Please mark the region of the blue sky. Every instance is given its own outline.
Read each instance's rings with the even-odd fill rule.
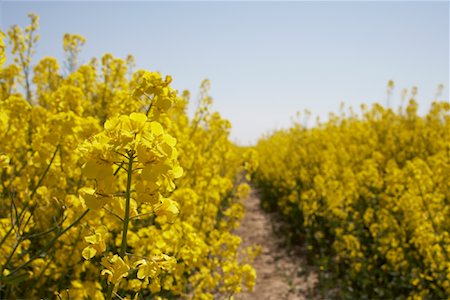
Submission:
[[[194,108],[199,85],[204,78],[209,78],[212,84],[211,94],[215,101],[213,107],[233,123],[232,139],[243,144],[253,143],[263,134],[271,130],[289,126],[295,113],[307,109],[324,120],[329,112],[338,112],[341,101],[356,108],[362,103],[386,102],[386,83],[392,78],[397,85],[391,101],[393,106],[399,105],[401,88],[419,87],[418,99],[423,113],[434,98],[437,85],[443,83],[446,88],[442,98],[449,100],[449,2],[439,2],[254,2],[21,2],[0,2],[0,23],[3,31],[13,24],[27,25],[27,13],[34,12],[40,16],[40,40],[35,59],[45,56],[54,56],[62,59],[62,38],[65,32],[82,34],[88,40],[82,52],[82,61],[87,62],[94,56],[98,57],[107,52],[124,59],[129,52],[135,56],[138,67],[173,75],[173,87],[180,90],[189,89],[193,96]]]

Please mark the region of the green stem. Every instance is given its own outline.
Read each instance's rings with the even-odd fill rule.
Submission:
[[[134,154],[130,154],[129,160],[128,162],[127,177],[126,198],[125,214],[124,219],[124,223],[122,236],[122,240],[120,252],[120,256],[123,257],[125,256],[127,248],[127,234],[130,217],[130,208],[131,190],[132,174],[133,170],[132,167],[134,156]]]
[[[107,293],[106,299],[109,300],[113,299],[112,298],[112,295],[114,287],[113,283],[112,285],[111,283],[108,288]]]
[[[148,117],[148,115],[153,105],[152,101],[149,105],[149,106],[146,112],[146,116]]]
[[[122,161],[114,173],[114,176],[116,176],[118,172],[119,172],[122,167],[124,163],[124,161]]]
[[[131,189],[132,176],[133,168],[132,170],[133,165],[134,153],[131,152],[129,156],[127,171],[127,179],[126,196],[125,215],[123,219],[123,226],[122,239],[120,251],[119,255],[123,258],[125,257],[127,248],[127,237],[128,227],[130,219],[130,211]],[[109,284],[106,297],[107,300],[111,300],[114,288],[114,284]],[[121,165],[118,170],[123,166]]]

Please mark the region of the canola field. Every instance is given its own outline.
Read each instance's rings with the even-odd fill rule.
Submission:
[[[332,116],[329,121],[311,129],[307,129],[298,124],[288,130],[278,132],[259,142],[256,148],[261,158],[255,181],[267,199],[264,204],[268,209],[278,209],[292,226],[292,233],[303,238],[320,268],[338,275],[344,298],[390,299],[408,296],[413,299],[444,299],[450,295],[450,238],[449,234],[450,170],[450,104],[446,102],[435,102],[426,116],[417,116],[417,105],[412,98],[408,105],[396,112],[376,104],[371,108],[363,108],[363,117],[358,117],[352,113]]]
[[[190,92],[179,93],[171,87],[172,76],[136,69],[132,55],[123,60],[108,53],[85,64],[79,64],[79,54],[85,42],[81,35],[67,34],[63,38],[64,62],[48,56],[34,63],[33,56],[38,39],[39,17],[30,13],[30,25],[25,28],[15,26],[0,35],[0,160],[0,299],[232,299],[241,292],[253,290],[258,275],[252,264],[259,252],[258,245],[240,248],[242,238],[234,233],[245,213],[243,202],[253,187],[260,192],[264,209],[278,212],[291,230],[286,234],[294,241],[306,245],[310,262],[319,274],[331,274],[335,297],[358,299],[442,299],[450,297],[450,206],[450,103],[436,100],[426,115],[418,115],[414,89],[403,106],[397,109],[386,108],[378,104],[363,106],[360,114],[344,112],[312,127],[305,127],[298,121],[289,129],[276,131],[264,137],[253,147],[239,147],[229,140],[231,123],[212,110],[208,80],[201,83],[198,107],[192,118],[187,115]],[[11,53],[6,53],[6,44],[10,45]]]

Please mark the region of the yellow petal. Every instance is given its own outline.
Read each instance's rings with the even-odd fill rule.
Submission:
[[[161,124],[155,121],[152,121],[150,125],[151,130],[154,135],[158,136],[164,133],[164,132],[163,128]]]
[[[165,97],[159,98],[155,105],[164,111],[168,110],[172,105],[172,101],[168,98]]]
[[[105,177],[113,177],[113,168],[111,164],[105,163],[97,163],[97,174],[96,178],[98,179],[102,179]]]
[[[101,271],[101,275],[105,275],[106,273],[107,277],[108,284],[111,283],[111,279],[113,275],[113,274],[110,270],[104,269]]]
[[[96,162],[92,160],[90,160],[84,165],[82,170],[82,174],[88,178],[96,178],[98,171],[98,167]]]
[[[104,204],[98,197],[89,195],[85,195],[87,196],[84,198],[86,206],[91,209],[94,210],[98,210],[102,208]]]
[[[134,132],[141,132],[143,129],[147,120],[147,116],[145,114],[141,113],[131,113],[129,117],[131,127],[130,130]]]
[[[147,116],[145,114],[141,113],[131,113],[130,115],[130,119],[138,123],[145,123],[147,120]]]
[[[173,173],[174,178],[179,178],[183,175],[184,171],[182,167],[179,166],[175,166],[172,171]]]
[[[101,239],[101,235],[97,233],[93,235],[87,236],[84,238],[86,242],[90,243],[91,244],[95,244],[99,243],[99,242]]]
[[[147,263],[145,259],[141,259],[133,263],[133,268],[135,268],[139,267],[139,266]]]
[[[159,216],[167,216],[168,220],[170,221],[172,220],[178,215],[179,211],[175,201],[165,198],[163,198],[161,204],[157,205],[155,205],[154,210],[156,215]]]
[[[95,190],[91,188],[84,188],[80,189],[80,196],[84,201],[84,202],[88,208],[95,210],[97,210],[101,208],[105,205],[105,200],[100,197],[99,197],[95,194]]]
[[[117,125],[119,120],[119,118],[115,117],[113,117],[109,119],[105,122],[104,127],[106,130],[110,130],[114,129]]]
[[[164,136],[164,140],[169,146],[174,147],[176,144],[177,140],[175,138],[168,134],[165,134]]]
[[[95,232],[100,234],[101,235],[105,235],[107,232],[108,234],[108,230],[106,226],[102,225],[100,226],[98,226],[95,230]]]
[[[82,256],[86,259],[88,260],[95,256],[96,252],[97,252],[93,247],[89,246],[85,248],[84,248],[82,252]]]
[[[140,279],[144,279],[146,276],[146,265],[148,264],[144,263],[146,264],[142,264],[139,268],[137,274],[137,278]]]

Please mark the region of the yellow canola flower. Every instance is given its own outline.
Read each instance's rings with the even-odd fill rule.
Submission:
[[[172,172],[173,179],[174,178],[176,179],[182,177],[184,173],[184,171],[182,167],[178,165],[178,166],[173,167]]]
[[[82,36],[78,34],[70,34],[66,33],[63,38],[63,49],[68,52],[76,50],[82,46],[86,41],[86,39]]]
[[[105,299],[102,292],[102,287],[99,282],[91,281],[72,280],[70,283],[70,288],[59,292],[55,292],[55,296],[59,299],[69,300],[70,299],[84,299],[101,300]]]
[[[89,259],[93,257],[97,254],[104,252],[106,249],[105,236],[108,232],[106,226],[100,226],[95,229],[95,233],[93,235],[87,236],[84,238],[86,242],[88,242],[90,245],[84,248],[82,252],[82,256],[86,259]]]
[[[121,257],[116,254],[116,255],[103,258],[101,263],[106,269],[101,270],[101,275],[107,275],[107,279],[108,283],[115,285],[119,284],[122,279],[128,276],[128,272],[130,268],[124,261]]]
[[[136,184],[137,200],[140,203],[145,203],[158,204],[159,202],[160,194],[158,191],[160,187],[161,186],[154,181],[149,181],[141,180]]]
[[[87,207],[93,210],[97,210],[102,208],[108,203],[112,200],[109,196],[105,195],[98,194],[95,189],[86,187],[82,187],[79,192],[80,196],[83,200]]]
[[[110,163],[98,160],[90,160],[84,165],[83,170],[83,175],[87,177],[87,178],[96,179],[101,179],[107,177],[111,177],[113,174],[113,169]]]
[[[4,168],[8,166],[10,162],[10,160],[8,156],[6,155],[0,155],[0,168]]]
[[[164,216],[166,217],[168,222],[173,222],[173,221],[177,216],[179,214],[179,210],[176,204],[176,202],[170,199],[166,198],[162,198],[160,204],[154,205],[154,211],[157,216]]]
[[[145,127],[147,120],[147,116],[142,113],[131,113],[129,116],[123,115],[111,118],[106,121],[104,127],[106,131],[112,131],[110,132],[118,131],[123,134],[136,134],[141,132]]]
[[[159,255],[155,255],[151,260],[142,259],[134,263],[133,267],[138,269],[137,278],[143,280],[147,283],[158,275],[162,270],[167,271],[173,271],[177,263],[176,258],[163,254]]]

